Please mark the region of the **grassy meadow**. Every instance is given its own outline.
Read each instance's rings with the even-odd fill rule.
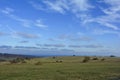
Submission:
[[[26,63],[16,63],[12,64],[9,62],[0,62],[0,80],[120,80],[120,58],[114,57],[104,57],[104,58],[103,62],[102,59],[103,57],[98,57],[98,59],[96,60],[92,60],[93,56],[88,62],[83,63],[82,60],[85,58],[83,57],[76,56],[73,56],[69,57],[54,57],[38,58],[34,58],[30,60],[26,60],[25,59]]]

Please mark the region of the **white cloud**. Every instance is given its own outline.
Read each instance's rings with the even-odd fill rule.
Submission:
[[[119,30],[118,26],[115,26],[115,25],[108,22],[103,21],[105,20],[101,21],[101,19],[99,22],[99,20],[96,22],[102,25],[115,30]]]
[[[100,15],[96,17],[93,17],[89,16],[94,14],[89,13],[89,15],[83,14],[85,15],[81,15],[79,16],[78,14],[78,18],[80,18],[83,24],[92,23],[94,22],[99,24],[103,26],[104,27],[106,27],[110,29],[116,30],[120,30],[120,27],[116,24],[119,24],[120,22],[120,7],[119,3],[120,5],[119,0],[102,0],[102,3],[107,3],[105,4],[109,5],[109,7],[103,8],[104,7],[100,6],[101,11],[105,14],[104,15]]]
[[[43,24],[43,22],[39,19],[35,21],[34,25],[41,28],[46,28],[47,26]]]
[[[39,4],[32,1],[29,2],[35,9],[40,10],[45,10],[47,9],[43,8],[43,6]]]
[[[89,2],[89,0],[56,0],[52,1],[48,0],[43,0],[43,2],[46,6],[43,7],[43,6],[36,4],[38,3],[30,2],[33,7],[39,10],[52,10],[60,13],[63,14],[68,11],[69,11],[76,14],[77,13],[83,11],[87,11],[92,8],[94,8]]]
[[[119,5],[120,7],[120,1],[118,0],[103,0],[104,2],[110,5],[114,6]]]
[[[13,46],[4,45],[0,45],[0,49],[11,49],[12,47]]]
[[[97,22],[105,26],[115,30],[120,30],[119,26],[117,26],[113,23],[120,23],[120,1],[118,0],[104,0],[102,1],[108,5],[111,5],[107,8],[101,8],[101,12],[102,10],[105,15],[106,13],[106,15],[98,17],[96,20]]]
[[[94,8],[91,4],[88,2],[89,0],[69,0],[70,4],[72,4],[70,5],[72,10],[73,10],[73,12],[88,11],[89,9]],[[72,5],[72,6],[71,5]]]
[[[31,34],[22,32],[16,32],[14,35],[18,36],[22,38],[26,38],[33,39],[39,38],[39,36],[35,34]]]
[[[115,24],[118,23],[119,25],[120,21],[120,1],[118,0],[100,0],[95,2],[99,2],[98,3],[97,7],[96,5],[91,5],[93,4],[89,1],[91,0],[56,0],[52,1],[48,0],[44,0],[42,1],[45,6],[44,8],[45,8],[44,10],[52,10],[63,14],[68,11],[69,12],[70,12],[76,16],[80,21],[83,25],[87,23],[96,23],[104,27],[115,30],[120,30],[119,26]],[[103,14],[96,16],[98,17],[92,17],[94,16],[93,13],[89,12],[90,11],[95,8],[100,8],[104,15],[101,15]],[[108,7],[104,7],[104,6],[100,4],[99,6],[99,3],[105,3],[103,4],[108,5]],[[39,7],[38,4],[36,8],[38,8]],[[32,5],[35,6],[35,4]],[[40,7],[40,8],[39,11],[41,8],[41,6]],[[43,6],[42,8],[43,10]]]
[[[3,13],[7,14],[11,14],[13,11],[14,13],[14,9],[7,7],[5,9],[1,10]]]
[[[103,48],[105,46],[99,45],[95,45],[91,44],[93,45],[70,45],[67,47],[74,48]]]
[[[1,33],[0,31],[0,36],[2,36],[6,34],[2,32]]]
[[[47,47],[66,47],[66,45],[62,44],[45,44],[42,46]]]
[[[66,10],[70,9],[69,8],[65,1],[63,0],[56,0],[53,2],[47,0],[43,2],[48,6],[49,9],[59,12],[63,14]]]
[[[115,30],[120,30],[120,28],[113,23],[120,23],[120,1],[118,0],[104,0],[104,3],[108,4],[106,5],[111,5],[107,8],[101,8],[101,9],[103,12],[104,13],[107,15],[100,17],[97,19],[99,23],[106,26]]]
[[[15,10],[11,8],[6,7],[4,10],[3,8],[1,12],[8,16],[10,18],[14,20],[19,22],[22,26],[26,27],[30,27],[35,26],[41,28],[46,28],[48,26],[44,24],[43,23],[41,20],[30,20],[22,18],[13,14],[13,13]]]
[[[93,32],[93,34],[100,35],[109,34],[113,34],[119,36],[120,36],[120,32],[111,30],[105,30],[99,29],[95,29]]]
[[[69,40],[74,41],[90,41],[94,40],[90,37],[83,36],[81,37],[76,37],[78,38],[74,37]]]

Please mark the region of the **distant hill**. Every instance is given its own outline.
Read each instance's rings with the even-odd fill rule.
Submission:
[[[28,55],[26,55],[14,54],[4,53],[0,53],[0,61],[4,61],[13,59],[18,58],[33,58],[37,56]]]

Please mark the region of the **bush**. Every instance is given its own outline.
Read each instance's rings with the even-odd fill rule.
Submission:
[[[39,61],[40,62],[36,62],[35,65],[41,65],[43,64]]]
[[[72,55],[75,56],[77,55]]]
[[[55,59],[57,57],[54,56],[51,58]]]
[[[60,60],[55,61],[58,63],[62,63],[64,61]]]
[[[58,60],[55,62],[60,62]]]
[[[1,59],[0,58],[0,62],[3,62],[7,60]]]
[[[27,63],[24,59],[21,63]]]
[[[10,62],[11,64],[16,63],[21,63],[19,62],[23,63],[26,63],[23,58],[15,58],[17,59],[10,60]]]
[[[106,58],[102,58],[101,61],[104,61],[105,59]]]
[[[117,57],[114,55],[110,55],[110,57]]]
[[[62,63],[64,61],[61,60],[58,62]]]
[[[95,57],[91,60],[99,60],[97,59],[99,58]]]
[[[30,60],[32,58],[26,57],[25,58],[26,60]]]
[[[12,64],[14,63],[18,63],[15,59],[13,60],[8,61]]]
[[[85,63],[89,61],[90,59],[91,58],[87,56],[85,57],[84,58],[82,62]]]

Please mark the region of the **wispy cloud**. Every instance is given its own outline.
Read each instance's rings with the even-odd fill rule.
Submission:
[[[92,5],[92,3],[88,0],[71,0],[73,1],[69,0],[56,0],[52,1],[46,0],[44,1],[42,1],[45,6],[44,9],[46,9],[48,12],[48,10],[52,10],[58,12],[62,14],[69,12],[73,13],[78,19],[79,21],[80,19],[80,22],[84,24],[89,23],[96,23],[107,28],[109,28],[115,30],[120,30],[119,26],[114,23],[119,23],[120,21],[120,16],[119,11],[120,13],[120,7],[119,0],[101,0],[96,2],[100,3],[104,3],[110,7],[108,7],[104,8],[104,7],[98,4],[100,6]],[[88,11],[90,11],[96,7],[99,7],[101,10],[101,12],[104,12],[102,13],[106,15],[100,15],[96,17],[91,17],[94,15],[90,12]],[[39,6],[38,4],[36,8],[39,8]],[[35,6],[35,2],[34,4],[31,5]],[[40,10],[41,8],[43,9],[40,5]]]
[[[76,41],[90,41],[95,40],[93,38],[86,36],[81,33],[82,34],[79,33],[80,36],[73,35],[71,34],[72,35],[68,34],[63,34],[59,36],[58,35],[58,40],[63,40]]]
[[[0,36],[2,36],[6,34],[2,32],[1,33],[0,31]]]
[[[90,41],[94,40],[90,37],[82,36],[84,37],[72,38],[69,40],[73,41]]]
[[[11,46],[5,45],[1,45],[0,48],[3,49],[11,49],[13,47]]]
[[[93,14],[88,13],[90,14],[83,17],[83,19],[82,19],[85,24],[87,23],[91,23],[95,22],[105,27],[115,30],[120,30],[119,26],[115,24],[120,23],[120,12],[119,14],[120,10],[120,7],[119,0],[100,0],[103,1],[99,3],[105,3],[105,4],[110,6],[105,8],[101,6],[100,5],[101,12],[105,15],[100,15],[96,17],[94,17],[88,16]]]
[[[34,34],[30,34],[22,32],[16,32],[14,35],[18,36],[22,38],[33,39],[39,38],[39,36]]]
[[[5,13],[6,14],[10,14],[15,11],[14,10],[14,9],[7,7],[6,8],[1,10],[1,12]]]
[[[47,28],[47,26],[43,24],[43,22],[39,19],[37,19],[34,23],[35,26],[42,28]]]
[[[29,41],[23,40],[23,41],[18,42],[20,43],[29,43]]]
[[[12,37],[13,38],[17,38],[17,39],[21,38],[28,39],[36,39],[40,38],[40,35],[36,34],[29,33],[25,32],[22,32],[15,30],[7,25],[6,28],[9,30],[8,35]],[[20,43],[26,43],[30,41],[28,41],[20,41]],[[2,32],[1,35],[3,34]]]
[[[100,35],[109,34],[113,34],[119,36],[120,36],[120,32],[111,30],[107,30],[99,29],[95,29],[93,32],[93,34]]]
[[[65,47],[65,45],[63,44],[44,44],[44,46],[49,47],[47,46],[52,47]]]
[[[16,46],[13,48],[20,49],[41,49],[39,47],[35,47],[27,46]]]
[[[119,0],[103,0],[104,2],[113,6],[117,6],[115,5],[119,6],[118,5],[120,6],[120,4]]]
[[[69,8],[67,4],[66,4],[64,0],[57,0],[53,2],[47,0],[43,2],[48,6],[49,10],[50,9],[58,12],[63,14],[64,13],[66,12],[64,11],[69,9]]]
[[[101,0],[103,4],[104,3],[108,5],[110,5],[110,7],[106,8],[104,8],[101,6],[100,5],[101,11],[105,14],[107,15],[102,15],[95,18],[90,16],[92,16],[92,14],[88,12],[85,11],[91,11],[89,10],[94,9],[95,6],[92,5],[89,1],[90,0],[71,0],[73,1],[69,0],[61,0],[49,1],[47,0],[42,2],[46,5],[46,8],[51,9],[58,12],[63,14],[68,11],[71,12],[77,16],[75,17],[78,17],[84,24],[89,22],[90,23],[96,22],[97,23],[108,28],[110,28],[114,30],[120,30],[118,26],[115,24],[113,23],[119,23],[120,17],[119,10],[120,12],[120,7],[119,0]]]
[[[72,5],[71,10],[72,8],[73,12],[74,12],[87,11],[92,8],[93,8],[95,7],[91,5],[89,1],[90,0],[71,0],[73,1],[69,0],[69,1],[71,5],[70,6]]]
[[[41,4],[31,1],[28,2],[33,6],[31,7],[33,7],[38,10],[44,10],[42,11],[47,10],[45,6],[44,8]]]
[[[96,40],[95,39],[89,36],[87,36],[82,33],[78,32],[77,34],[63,34],[59,35],[56,37],[52,38],[48,38],[49,41],[61,41],[59,42],[64,41],[69,41],[74,42],[72,41],[78,42],[82,42],[80,41],[84,42],[88,42]]]
[[[69,39],[73,37],[73,35],[69,34],[62,34],[57,37],[57,38],[61,40]]]
[[[66,47],[66,45],[62,44],[36,44],[37,46],[46,47],[55,47],[57,48],[60,47],[58,48],[62,47]]]
[[[56,39],[52,38],[47,39],[50,41],[56,41]]]
[[[15,15],[14,12],[16,11],[14,9],[7,7],[6,8],[1,10],[1,12],[8,16],[10,18],[14,20],[19,22],[22,26],[27,27],[33,27],[33,26],[41,28],[47,28],[47,24],[46,26],[40,19],[32,20],[25,19]]]
[[[68,11],[72,12],[73,13],[77,13],[83,11],[87,11],[92,8],[94,7],[90,4],[89,0],[71,0],[73,1],[69,0],[56,0],[52,1],[46,0],[44,0],[42,1],[44,5],[47,5],[43,8],[45,9],[42,8],[44,7],[37,4],[38,3],[30,2],[34,8],[39,9],[37,10],[52,10],[60,13],[63,14]]]
[[[70,48],[103,48],[105,46],[99,45],[69,45]]]

